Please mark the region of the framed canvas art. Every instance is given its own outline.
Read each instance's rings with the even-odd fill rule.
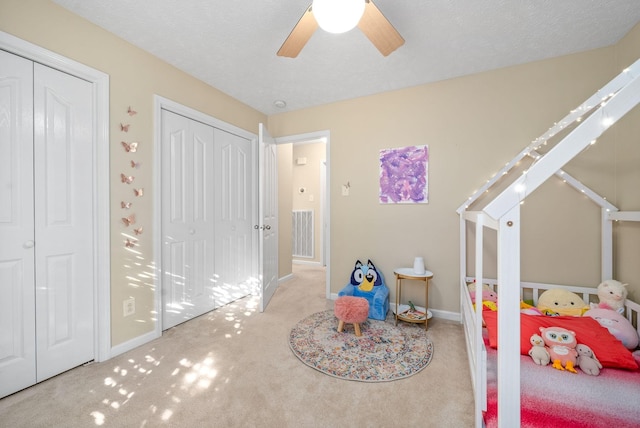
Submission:
[[[381,204],[421,204],[428,203],[428,164],[429,158],[427,145],[386,149],[380,150],[380,179],[379,200]]]

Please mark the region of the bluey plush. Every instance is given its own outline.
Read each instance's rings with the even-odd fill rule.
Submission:
[[[369,259],[367,265],[363,265],[359,260],[357,260],[353,271],[351,275],[350,283],[355,286],[356,286],[362,291],[372,291],[374,286],[379,286],[383,284],[382,277],[377,271],[373,263]]]
[[[378,271],[372,261],[369,259],[366,265],[358,259],[351,274],[350,283],[345,286],[338,294],[340,297],[346,295],[366,298],[369,303],[369,318],[379,320],[385,320],[389,307],[389,290],[385,283],[382,273]]]

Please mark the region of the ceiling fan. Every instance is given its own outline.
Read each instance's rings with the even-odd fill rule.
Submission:
[[[383,56],[387,56],[406,42],[402,37],[371,0],[325,0],[325,2],[337,4],[337,7],[342,7],[349,2],[355,9],[355,20],[346,27],[334,31],[325,24],[327,16],[330,19],[342,15],[342,11],[338,12],[326,9],[322,1],[314,0],[302,16],[277,53],[278,56],[294,58],[297,56],[319,26],[327,31],[336,33],[345,32],[356,26],[361,30],[380,52]]]

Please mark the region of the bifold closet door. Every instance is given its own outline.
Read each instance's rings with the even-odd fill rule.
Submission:
[[[252,218],[255,209],[253,191],[253,184],[255,180],[251,141],[245,138],[216,128],[214,132],[215,142],[214,162],[215,200],[216,219],[215,224],[216,238],[215,242],[216,306],[221,306],[243,297],[254,291],[253,276],[253,244],[254,232]]]
[[[92,87],[88,82],[0,50],[0,298],[4,304],[0,316],[0,398],[88,361],[94,359],[94,322],[93,195]]]
[[[163,330],[215,309],[214,236],[214,208],[213,152],[214,127],[162,109],[161,163],[162,201],[162,259],[163,279],[162,283],[163,309]]]
[[[92,86],[88,82],[36,63],[34,67],[34,157],[35,253],[37,380],[40,381],[94,359],[94,288],[93,183]]]
[[[35,275],[34,271],[35,255],[33,171],[33,62],[0,50],[0,299],[3,303],[0,312],[0,397],[7,395],[36,383],[35,312]]]

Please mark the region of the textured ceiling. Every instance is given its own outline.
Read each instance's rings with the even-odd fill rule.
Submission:
[[[317,30],[296,59],[279,57],[275,54],[312,0],[52,0],[62,6],[265,114],[274,114],[441,80],[616,44],[640,19],[640,0],[374,0],[377,5],[407,42],[388,57],[383,57],[358,28],[340,36]],[[282,109],[274,106],[274,100],[284,100],[288,105]]]

